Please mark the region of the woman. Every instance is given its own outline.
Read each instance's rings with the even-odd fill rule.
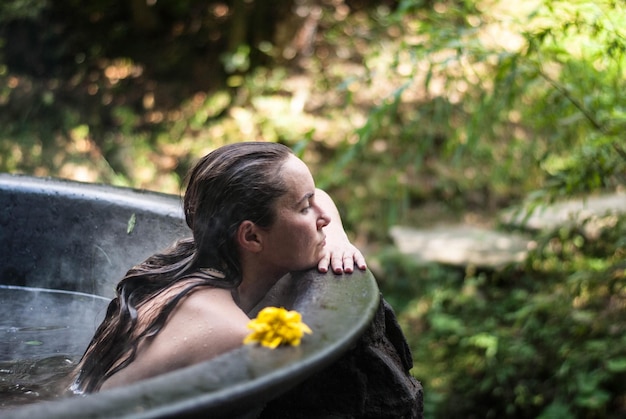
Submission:
[[[363,256],[349,241],[342,227],[337,209],[329,196],[316,188],[308,167],[286,147],[278,144],[245,142],[224,146],[202,158],[190,172],[183,205],[187,224],[192,232],[192,238],[180,241],[164,252],[153,256],[130,270],[117,286],[117,297],[110,303],[106,315],[79,364],[73,390],[79,392],[91,392],[127,384],[212,358],[240,346],[249,332],[247,315],[281,277],[290,272],[316,267],[323,273],[330,268],[337,273],[366,268]]]

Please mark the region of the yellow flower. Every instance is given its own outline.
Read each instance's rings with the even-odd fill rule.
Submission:
[[[244,340],[244,344],[252,342],[257,342],[266,347],[274,349],[282,344],[287,344],[298,347],[304,334],[312,334],[311,329],[301,321],[301,314],[296,311],[289,311],[283,308],[271,307],[267,307],[260,311],[257,317],[249,322],[247,327],[253,330]]]

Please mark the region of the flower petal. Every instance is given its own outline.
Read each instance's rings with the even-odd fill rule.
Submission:
[[[243,340],[244,344],[257,342],[266,347],[275,348],[283,344],[288,344],[294,346],[300,345],[303,334],[312,334],[311,329],[301,321],[301,314],[293,310],[288,312],[285,308],[272,307],[268,307],[260,311],[257,317],[249,322],[248,327],[253,331]]]

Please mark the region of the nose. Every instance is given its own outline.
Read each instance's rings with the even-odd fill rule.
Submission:
[[[319,215],[317,221],[317,226],[318,230],[319,230],[326,226],[330,223],[331,220],[329,216],[320,208],[318,208],[319,212]]]

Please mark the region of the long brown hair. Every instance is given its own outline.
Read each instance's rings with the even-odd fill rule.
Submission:
[[[271,226],[275,218],[274,205],[277,198],[285,193],[286,189],[279,172],[282,165],[291,152],[287,147],[276,143],[244,142],[224,146],[203,157],[189,173],[183,206],[186,222],[192,233],[192,237],[180,240],[164,252],[156,254],[129,270],[116,287],[116,297],[109,304],[105,318],[95,333],[76,369],[76,377],[71,388],[76,392],[98,391],[104,381],[134,361],[140,339],[156,335],[162,328],[171,312],[182,299],[199,286],[234,288],[241,282],[241,269],[234,235],[242,221],[249,220],[263,227]]]

